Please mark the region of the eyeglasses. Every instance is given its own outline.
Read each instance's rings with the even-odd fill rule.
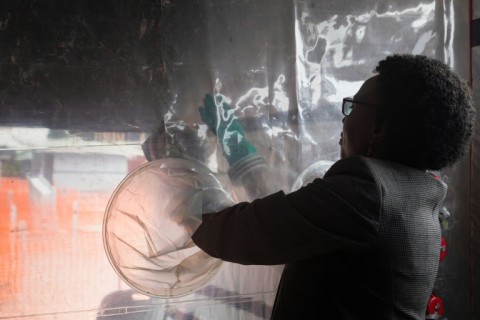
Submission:
[[[356,101],[354,99],[350,98],[344,98],[342,104],[342,113],[344,116],[348,116],[350,114],[354,107],[354,103],[356,105],[364,105],[376,107],[381,107],[378,105],[372,104]]]

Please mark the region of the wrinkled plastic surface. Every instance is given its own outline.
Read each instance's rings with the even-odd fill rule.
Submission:
[[[224,97],[217,95],[206,94],[203,100],[203,106],[198,109],[202,120],[215,135],[222,149],[225,158],[229,164],[231,166],[243,158],[256,153],[256,147],[246,139],[243,128],[234,114],[234,111],[228,103],[222,101]]]
[[[201,222],[201,214],[218,211],[234,203],[223,189],[220,183],[209,170],[197,162],[173,158],[165,158],[141,166],[122,181],[110,200],[105,215],[103,229],[106,252],[112,265],[122,279],[144,294],[166,298],[176,297],[188,294],[206,284],[216,273],[222,265],[221,260],[210,257],[198,248],[191,240],[191,236]]]

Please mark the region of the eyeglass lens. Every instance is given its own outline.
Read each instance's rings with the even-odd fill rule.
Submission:
[[[342,109],[342,113],[346,116],[348,116],[351,112],[353,108],[353,101],[347,100],[343,100]]]

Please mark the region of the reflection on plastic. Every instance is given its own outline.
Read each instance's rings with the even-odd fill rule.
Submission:
[[[234,203],[223,189],[220,183],[209,170],[197,162],[175,158],[166,158],[145,164],[127,176],[117,188],[110,200],[106,210],[103,228],[104,245],[111,264],[122,279],[134,288],[148,295],[166,298],[182,296],[192,292],[208,282],[216,273],[222,265],[221,260],[212,258],[195,246],[190,237],[201,222],[201,214],[218,211]]]
[[[314,163],[305,169],[297,178],[293,184],[291,188],[291,192],[295,191],[299,189],[303,186],[305,186],[310,183],[314,180],[318,178],[322,178],[324,175],[333,164],[333,161],[322,160]]]

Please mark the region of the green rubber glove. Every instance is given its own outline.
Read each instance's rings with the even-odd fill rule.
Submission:
[[[234,110],[225,102],[222,103],[222,96],[216,96],[217,102],[211,94],[206,94],[203,100],[203,107],[198,108],[202,121],[215,133],[222,148],[224,155],[230,166],[244,157],[256,153],[256,149],[254,145],[246,139],[246,136],[242,127],[236,116],[234,114]]]

